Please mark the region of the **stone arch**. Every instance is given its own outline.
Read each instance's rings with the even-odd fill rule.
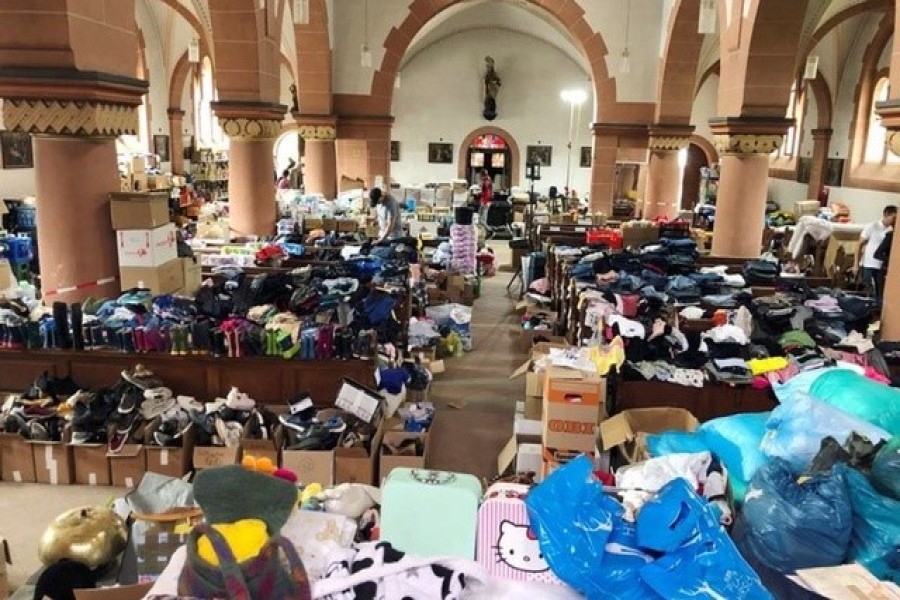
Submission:
[[[700,148],[706,156],[707,160],[710,165],[717,164],[719,161],[719,155],[713,144],[703,136],[694,133],[690,138],[690,143]]]
[[[585,19],[584,11],[576,2],[561,2],[557,0],[528,0],[533,4],[553,16],[571,34],[590,66],[591,78],[594,86],[595,110],[595,120],[600,121],[600,111],[609,111],[602,116],[608,120],[616,105],[616,81],[609,75],[605,58],[608,52],[600,32],[595,32]],[[440,13],[463,0],[414,0],[409,7],[409,12],[399,27],[393,27],[384,42],[385,53],[380,66],[374,74],[370,94],[376,114],[391,115],[394,84],[402,59],[416,35],[423,27]]]
[[[201,54],[207,53],[212,47],[212,41],[210,37],[210,33],[202,24],[195,14],[193,13],[177,0],[158,0],[179,14],[188,23],[198,36],[201,46]],[[211,60],[215,65],[214,59],[211,55]]]
[[[212,41],[215,54],[218,58],[216,66],[216,86],[220,94],[220,99],[225,102],[263,102],[277,105],[279,98],[279,65],[280,31],[274,30],[275,18],[268,4],[260,8],[257,0],[210,0],[209,6],[213,32]],[[235,27],[236,21],[243,25]]]
[[[703,86],[709,78],[713,76],[720,77],[721,62],[717,60],[702,74],[698,80],[697,85],[694,91],[694,100],[696,98]]]
[[[184,87],[193,69],[194,64],[189,61],[187,50],[179,59],[174,68],[170,79],[169,94],[169,108],[181,109],[181,105]]]
[[[813,80],[806,81],[815,98],[817,111],[817,122],[815,128],[824,129],[832,127],[833,104],[831,92],[826,79],[823,76],[821,72],[817,72],[817,77]]]
[[[655,120],[657,124],[689,125],[694,97],[694,83],[704,35],[697,32],[700,2],[696,0],[677,0],[668,26],[666,47],[663,55]]]
[[[894,5],[893,0],[865,0],[852,5],[829,18],[825,23],[818,27],[810,38],[804,45],[797,59],[797,71],[796,76],[800,77],[804,69],[806,60],[820,42],[834,29],[847,20],[857,15],[872,11],[890,11]]]
[[[795,79],[795,66],[808,0],[744,0],[751,3],[746,19],[741,20],[739,15],[732,15],[733,24],[724,32],[722,39],[722,59],[727,68],[723,69],[720,77],[719,114],[723,117],[761,117],[784,119],[791,87]]]
[[[469,133],[460,144],[457,163],[457,176],[461,179],[466,179],[467,161],[468,150],[475,138],[482,135],[491,134],[501,137],[507,142],[510,150],[510,178],[511,186],[518,186],[520,182],[521,156],[518,144],[513,136],[507,131],[501,128],[494,126],[485,126],[476,129]]]

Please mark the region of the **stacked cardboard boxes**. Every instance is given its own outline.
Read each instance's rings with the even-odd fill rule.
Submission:
[[[117,233],[117,248],[120,271],[120,281],[122,289],[137,287],[149,288],[154,294],[174,293],[185,286],[185,264],[178,258],[175,225],[169,222],[168,197],[166,193],[112,193],[110,197],[112,227]]]

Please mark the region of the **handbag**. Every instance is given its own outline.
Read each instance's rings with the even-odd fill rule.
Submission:
[[[282,536],[272,537],[257,556],[241,563],[237,562],[224,537],[208,524],[200,524],[192,530],[186,545],[187,555],[178,583],[178,595],[202,599],[221,598],[227,600],[253,600],[259,598],[277,598],[281,600],[312,600],[311,589],[309,580],[302,562],[291,542]],[[197,545],[203,535],[208,537],[219,560],[219,566],[209,564],[199,556]]]

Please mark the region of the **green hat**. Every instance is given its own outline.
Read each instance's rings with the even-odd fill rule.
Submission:
[[[246,519],[258,519],[265,522],[270,536],[278,533],[287,521],[298,499],[296,488],[285,480],[271,475],[247,469],[239,464],[201,470],[194,480],[194,497],[202,509],[208,524],[230,523]]]

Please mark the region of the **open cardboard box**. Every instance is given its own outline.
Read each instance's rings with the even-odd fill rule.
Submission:
[[[192,470],[192,457],[196,438],[193,424],[182,435],[182,445],[178,447],[145,446],[146,464],[147,471],[175,478],[180,478]],[[147,427],[146,432],[150,432],[156,429],[156,425],[151,422]]]
[[[113,486],[124,487],[131,489],[135,488],[140,482],[147,470],[146,454],[143,446],[138,444],[125,444],[118,453],[107,453],[110,470],[110,481]]]
[[[424,469],[429,451],[430,438],[426,432],[418,433],[413,433],[402,431],[385,431],[379,449],[380,458],[379,463],[379,478],[382,482],[393,469],[402,467],[416,469]],[[406,440],[418,440],[422,443],[423,451],[421,455],[394,455],[385,451],[385,446],[389,444],[394,446],[398,446]]]
[[[203,469],[236,464],[239,464],[241,457],[241,447],[211,446],[199,446],[195,445],[192,454],[192,462],[194,470],[198,471]]]
[[[699,422],[694,415],[685,409],[672,407],[656,407],[626,410],[600,423],[600,442],[603,450],[608,452],[615,448],[628,463],[639,462],[650,458],[646,446],[646,434],[655,434],[667,431],[695,431],[699,426]]]
[[[0,433],[0,469],[2,469],[2,480],[17,483],[32,483],[36,481],[35,463],[30,445],[20,434]]]
[[[53,485],[69,485],[73,483],[75,475],[73,448],[69,445],[71,440],[71,430],[68,426],[63,433],[63,438],[61,442],[29,441],[35,466],[36,482]]]
[[[148,583],[146,584],[139,584],[100,588],[90,589],[78,589],[74,590],[75,600],[142,600],[150,591],[153,585]]]
[[[75,483],[81,485],[108,486],[112,483],[109,460],[107,454],[107,444],[71,444],[75,471]]]
[[[314,483],[320,483],[324,488],[335,484],[335,450],[290,450],[286,448],[288,436],[284,426],[280,426],[276,432],[276,444],[281,450],[281,466],[297,474],[298,482],[307,485]]]

